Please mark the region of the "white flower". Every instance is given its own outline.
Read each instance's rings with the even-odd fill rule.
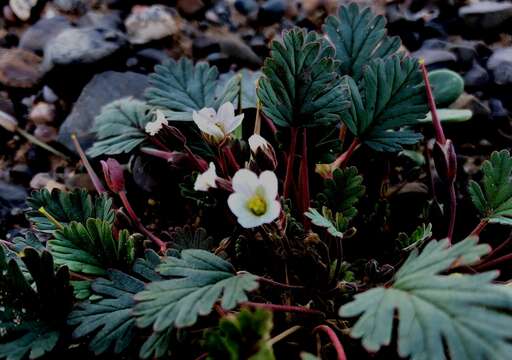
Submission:
[[[162,129],[163,125],[167,125],[168,121],[165,116],[163,112],[159,110],[156,110],[156,118],[154,121],[147,123],[145,127],[145,131],[152,136],[154,136]]]
[[[226,102],[221,106],[217,112],[212,108],[202,108],[199,112],[193,111],[193,120],[202,132],[212,138],[213,142],[218,143],[220,142],[237,128],[242,122],[244,115],[242,114],[235,116],[234,107],[231,102]]]
[[[268,141],[258,134],[254,134],[249,137],[248,141],[250,149],[253,153],[256,153],[258,149],[262,149],[263,150],[269,147],[269,145]]]
[[[214,163],[210,162],[208,170],[199,175],[196,179],[194,186],[194,190],[199,191],[207,191],[211,188],[217,188],[216,181],[218,177],[216,173],[216,168]]]
[[[228,197],[228,205],[233,214],[237,217],[238,223],[245,228],[253,228],[273,221],[279,216],[281,208],[280,203],[276,199],[278,192],[278,182],[275,173],[268,171],[262,172],[259,177],[253,172],[247,169],[240,169],[234,176],[232,180],[232,185],[234,192]]]

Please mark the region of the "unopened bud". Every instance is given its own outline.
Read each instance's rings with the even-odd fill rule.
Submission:
[[[248,140],[250,149],[253,156],[255,162],[260,170],[269,170],[274,171],[277,167],[278,163],[277,158],[275,151],[273,147],[268,141],[258,134],[253,134]]]
[[[101,163],[103,170],[105,180],[110,190],[117,193],[125,190],[125,185],[124,178],[123,169],[117,160],[110,158],[105,161],[102,160]]]

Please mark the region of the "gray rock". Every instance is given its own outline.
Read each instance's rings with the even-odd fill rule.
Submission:
[[[445,68],[449,68],[453,67],[456,63],[457,59],[456,55],[451,52],[446,50],[432,49],[425,49],[423,48],[412,54],[415,58],[419,59],[423,58],[425,60],[425,64],[431,69]]]
[[[58,141],[74,152],[75,150],[70,137],[72,133],[76,133],[80,143],[84,149],[89,148],[94,141],[94,135],[92,131],[95,117],[99,114],[103,106],[115,100],[125,97],[132,96],[136,98],[143,99],[143,93],[147,85],[147,76],[132,72],[123,73],[111,71],[108,71],[97,75],[86,85],[74,106],[72,111],[61,126],[59,133]]]
[[[512,3],[508,2],[481,1],[459,8],[459,16],[463,19],[467,26],[475,30],[481,31],[484,30],[494,30],[505,24],[507,21],[512,19]]]
[[[125,36],[122,32],[116,30],[93,27],[86,28],[68,29],[63,31],[51,40],[46,46],[44,50],[44,68],[48,70],[56,66],[62,65],[87,64],[92,64],[111,56],[115,54],[128,44],[127,40]]]
[[[13,209],[18,208],[24,207],[25,201],[27,194],[25,189],[21,186],[14,185],[0,180],[0,223],[10,214]]]
[[[481,87],[488,85],[489,81],[489,75],[487,71],[481,66],[476,62],[475,62],[470,70],[464,75],[464,79],[465,87],[469,89],[481,89]]]
[[[23,34],[20,39],[19,47],[28,50],[38,53],[42,53],[47,43],[64,30],[71,28],[71,24],[68,19],[62,16],[56,16],[51,18],[43,18],[27,29]]]
[[[178,28],[173,16],[169,13],[163,5],[154,5],[149,7],[145,7],[131,13],[125,21],[125,25],[128,37],[132,44],[144,44],[153,41],[162,39],[171,36],[177,32]]]
[[[491,71],[494,77],[494,82],[499,85],[508,85],[512,84],[512,47],[497,49],[489,59],[487,64],[487,68]]]
[[[87,5],[85,0],[54,0],[53,2],[56,7],[60,10],[64,12],[77,13],[85,13],[87,9]]]
[[[89,11],[78,20],[78,25],[82,27],[93,27],[118,30],[122,28],[123,22],[119,11],[110,11],[106,13],[97,11]]]

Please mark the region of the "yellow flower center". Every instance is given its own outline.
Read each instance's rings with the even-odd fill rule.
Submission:
[[[248,199],[247,203],[247,207],[254,215],[259,216],[264,215],[267,209],[267,205],[265,199],[261,196],[256,194]]]

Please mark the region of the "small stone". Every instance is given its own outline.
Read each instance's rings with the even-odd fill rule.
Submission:
[[[177,24],[173,17],[163,5],[154,5],[149,7],[141,6],[135,6],[132,12],[125,21],[125,25],[129,41],[133,44],[144,44],[152,41],[159,40],[171,36],[177,32]]]
[[[497,49],[489,59],[487,64],[487,68],[491,71],[494,77],[494,82],[499,85],[503,85],[512,84],[512,47]]]
[[[31,110],[29,114],[29,119],[36,124],[47,124],[53,122],[55,118],[55,105],[44,102],[40,102],[35,104]]]
[[[106,13],[97,11],[89,11],[81,17],[78,21],[78,25],[81,27],[93,27],[118,30],[122,28],[124,24],[119,11],[110,11]]]
[[[45,101],[52,104],[58,101],[58,97],[52,89],[48,86],[44,86],[43,89],[43,97]]]
[[[23,21],[27,21],[31,16],[33,8],[37,5],[38,1],[39,0],[9,0],[9,5],[16,17]]]
[[[3,5],[2,12],[5,20],[6,20],[13,23],[17,21],[17,17],[16,16],[9,5],[5,5],[4,7]]]
[[[220,52],[220,45],[213,37],[201,35],[194,39],[192,46],[192,51],[194,58],[203,58],[207,57],[210,53]]]
[[[258,14],[258,18],[261,23],[266,24],[272,24],[280,21],[283,17],[286,11],[287,7],[287,2],[283,0],[268,0],[261,6]]]
[[[118,30],[89,27],[87,28],[74,28],[65,30],[51,40],[44,49],[44,65],[45,69],[50,69],[55,66],[64,65],[92,64],[111,56],[115,54],[127,45],[127,40],[124,34]]]
[[[491,98],[489,101],[489,106],[491,110],[493,120],[494,119],[503,119],[508,118],[509,113],[507,109],[503,106],[503,104],[501,100],[495,98]]]
[[[21,163],[17,164],[16,164],[10,169],[9,174],[10,183],[11,182],[16,184],[27,185],[28,185],[33,175],[32,171],[28,165]]]
[[[55,141],[57,138],[57,130],[53,127],[43,124],[38,124],[35,129],[34,132],[34,136],[38,139],[45,143],[49,143]]]
[[[205,6],[205,3],[201,0],[177,0],[176,5],[177,9],[184,14],[189,16],[194,15],[203,10]]]
[[[64,12],[75,13],[85,13],[87,9],[87,5],[84,0],[54,0],[53,2],[56,7],[60,10]]]
[[[483,31],[495,30],[499,28],[510,20],[512,19],[512,3],[507,2],[479,1],[466,6],[461,7],[459,10],[459,15],[464,21],[468,27],[474,30],[480,31],[485,30]]]
[[[62,190],[62,191],[66,190],[66,187],[62,184],[56,181],[47,173],[37,173],[32,179],[30,182],[30,188],[37,190],[44,188],[45,188],[49,191],[52,191],[54,189]]]
[[[457,58],[454,54],[447,50],[427,49],[423,49],[423,48],[412,54],[415,58],[419,59],[423,58],[425,60],[425,64],[431,69],[448,68],[453,68],[456,63]]]
[[[0,224],[3,220],[12,213],[10,212],[16,208],[20,208],[24,206],[27,193],[24,187],[7,183],[7,182],[0,180]]]
[[[50,18],[42,18],[26,30],[21,37],[19,47],[28,50],[38,53],[42,53],[47,43],[65,29],[71,28],[71,24],[68,19],[62,16],[57,16]]]
[[[147,76],[132,72],[127,72],[123,73],[110,71],[95,75],[93,78],[83,89],[71,112],[61,126],[59,133],[58,141],[72,151],[76,151],[70,137],[72,133],[76,133],[81,145],[85,149],[89,148],[92,144],[94,140],[94,135],[92,131],[95,117],[100,113],[102,107],[111,102],[125,97],[132,96],[139,99],[143,99],[143,93],[147,86]]]
[[[33,53],[19,48],[12,48],[10,49],[0,49],[0,82],[7,87],[16,88],[31,88],[38,84],[44,75],[43,71],[41,69],[41,58]]]
[[[472,67],[464,76],[464,81],[466,89],[480,89],[488,85],[490,77],[487,71],[475,61]]]
[[[255,12],[258,10],[258,4],[256,0],[236,0],[234,4],[235,9],[242,14],[246,16]]]

